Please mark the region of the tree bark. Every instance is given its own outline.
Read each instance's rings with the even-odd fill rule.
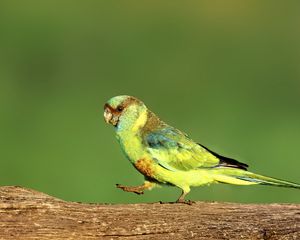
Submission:
[[[9,186],[0,188],[0,239],[123,239],[231,239],[300,239],[300,204],[250,204],[197,202],[191,205],[181,204],[162,204],[158,203],[142,204],[89,204],[63,201],[39,192],[19,187]]]

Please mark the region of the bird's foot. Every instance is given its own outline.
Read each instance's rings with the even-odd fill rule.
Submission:
[[[144,193],[142,189],[141,191],[141,187],[138,186],[136,187],[125,186],[120,184],[116,184],[116,187],[122,189],[123,191],[136,193],[136,194],[140,195]]]

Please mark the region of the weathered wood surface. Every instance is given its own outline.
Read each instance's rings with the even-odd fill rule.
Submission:
[[[10,186],[8,187],[0,187],[0,239],[131,239],[232,239],[300,239],[300,204],[246,204],[224,203],[212,203],[198,202],[192,205],[178,204],[120,204],[116,205],[98,204],[87,204],[63,201],[33,190]]]

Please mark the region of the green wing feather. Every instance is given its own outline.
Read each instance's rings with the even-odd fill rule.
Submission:
[[[205,148],[196,143],[183,133],[176,129],[171,127],[166,127],[147,133],[144,137],[144,141],[147,147],[147,150],[156,161],[162,166],[172,171],[179,171],[177,170],[185,171],[200,168],[200,167],[205,168],[214,167],[219,165],[220,160],[209,151]]]

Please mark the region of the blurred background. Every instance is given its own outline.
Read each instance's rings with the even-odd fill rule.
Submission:
[[[103,122],[103,105],[110,97],[122,94],[133,95],[143,100],[148,107],[168,123],[186,132],[195,140],[219,153],[249,164],[251,171],[299,183],[300,179],[300,7],[299,1],[280,2],[268,1],[193,1],[183,3],[179,1],[1,1],[0,16],[0,185],[19,185],[38,190],[65,200],[104,203],[128,203],[161,201],[175,201],[181,192],[172,186],[155,189],[140,196],[116,189],[114,184],[135,185],[142,183],[143,178],[131,165],[122,153],[116,140],[113,128]],[[260,186],[234,186],[221,184],[193,189],[188,198],[195,200],[246,202],[300,202],[300,190]]]

